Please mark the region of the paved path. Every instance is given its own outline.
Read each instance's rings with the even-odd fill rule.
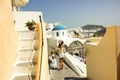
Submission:
[[[57,70],[53,69],[50,70],[51,74],[51,79],[58,80],[67,80],[64,78],[71,77],[78,77],[66,64],[64,65],[64,69],[59,71],[60,70],[55,69]]]
[[[60,70],[60,71],[56,69],[50,69],[51,80],[86,80],[88,79],[83,79],[79,78],[79,77],[69,66],[65,63],[64,62],[64,66],[63,70]],[[58,56],[56,56],[57,61],[58,63]]]

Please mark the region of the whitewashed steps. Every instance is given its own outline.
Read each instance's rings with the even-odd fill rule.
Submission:
[[[10,80],[35,80],[35,78],[36,72],[34,71],[36,71],[35,68],[36,67],[30,67],[26,66],[28,67],[24,66],[18,66],[20,67],[15,67],[14,70],[13,74]]]
[[[36,33],[38,32],[35,31],[22,31],[18,32],[19,34],[18,49],[18,53],[17,58],[15,64],[15,66],[34,66],[36,63],[37,59],[37,55],[36,51],[38,48],[38,42]]]
[[[38,36],[37,31],[19,31],[18,34],[19,37],[18,40],[34,40],[38,38],[37,34]]]
[[[18,34],[18,49],[17,49],[18,51],[16,60],[14,66],[14,70],[13,75],[11,79],[12,80],[35,80],[36,70],[35,66],[37,63],[37,54],[38,44],[38,40],[37,31],[19,31]]]
[[[28,51],[20,51],[17,56],[16,63],[15,61],[15,66],[34,66],[36,64],[37,60],[37,55],[36,51],[30,50],[26,50]]]
[[[24,54],[35,53],[37,51],[33,50],[26,50],[24,51],[19,51],[18,54]]]
[[[38,48],[38,40],[21,40],[23,41],[18,41],[18,45],[19,43],[18,47],[18,51],[21,51],[24,50],[22,51],[27,50],[37,50]]]

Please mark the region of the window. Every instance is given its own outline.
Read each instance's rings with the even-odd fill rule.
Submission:
[[[64,37],[64,32],[62,32],[62,33]]]
[[[59,36],[59,33],[57,31],[56,36]]]

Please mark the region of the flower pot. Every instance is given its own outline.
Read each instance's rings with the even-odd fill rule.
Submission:
[[[35,29],[36,28],[32,26],[28,26],[28,28],[30,31],[34,31]]]
[[[26,24],[26,28],[27,26],[30,31],[34,31],[36,27],[36,23],[32,20],[31,23],[29,20]]]

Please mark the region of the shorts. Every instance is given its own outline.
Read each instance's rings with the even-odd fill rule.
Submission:
[[[59,58],[59,62],[64,62],[64,58]]]

